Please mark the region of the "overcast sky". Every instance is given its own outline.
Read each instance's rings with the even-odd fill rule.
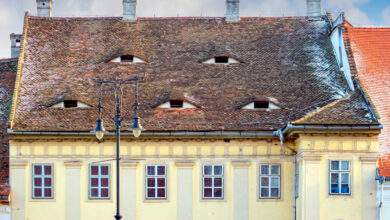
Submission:
[[[138,0],[138,4],[137,15],[142,16],[223,16],[225,9],[225,0]],[[323,8],[336,14],[341,11],[345,12],[349,20],[355,25],[373,25],[390,26],[390,0],[323,0]],[[31,14],[36,14],[36,0],[0,0],[0,57],[10,57],[10,48],[9,33],[21,33],[24,13],[26,10]],[[53,9],[53,16],[121,16],[122,10],[122,0],[54,0]],[[306,9],[305,0],[240,0],[241,7],[240,11],[242,16],[273,16],[304,15]]]

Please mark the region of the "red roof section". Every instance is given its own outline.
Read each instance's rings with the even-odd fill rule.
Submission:
[[[354,27],[348,23],[345,24],[346,34],[346,44],[349,50],[350,60],[353,73],[356,74],[364,89],[369,96],[380,116],[380,121],[384,127],[380,135],[381,153],[382,154],[380,162],[381,175],[388,177],[390,177],[390,94],[390,28],[376,28]]]

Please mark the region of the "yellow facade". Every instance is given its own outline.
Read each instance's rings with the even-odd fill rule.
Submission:
[[[300,134],[294,141],[281,145],[277,139],[183,139],[141,139],[137,141],[126,139],[121,142],[122,162],[121,177],[122,213],[125,219],[145,220],[150,219],[182,219],[180,209],[190,210],[191,219],[198,220],[231,220],[245,216],[248,220],[269,219],[278,220],[293,219],[296,212],[296,219],[362,220],[375,218],[375,164],[378,147],[377,136],[364,135]],[[112,219],[115,212],[115,183],[114,142],[111,138],[99,144],[91,138],[42,136],[20,136],[14,135],[10,143],[12,199],[12,212],[13,220],[43,220],[50,219],[65,220],[77,218],[84,220],[95,219]],[[110,200],[89,200],[88,195],[88,174],[89,164],[99,162],[111,164],[110,193]],[[342,159],[351,161],[351,195],[329,196],[329,163],[330,159]],[[54,199],[32,199],[32,172],[31,168],[33,163],[48,163],[54,165]],[[224,198],[220,200],[202,200],[202,164],[224,164]],[[145,167],[149,164],[167,164],[167,200],[145,200]],[[259,164],[281,164],[281,199],[259,199]],[[182,186],[177,182],[184,181],[182,177],[192,177],[192,185],[189,195],[178,193]],[[79,202],[68,199],[75,194],[79,195]],[[298,189],[295,212],[294,189]],[[295,177],[299,185],[294,187]],[[69,188],[69,182],[77,187]],[[187,203],[177,201],[183,198]],[[299,174],[295,175],[295,170],[299,170]],[[190,207],[184,207],[188,203]]]

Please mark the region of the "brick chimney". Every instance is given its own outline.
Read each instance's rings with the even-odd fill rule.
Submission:
[[[239,0],[226,0],[226,21],[231,22],[238,22],[240,20],[239,7]]]
[[[37,6],[37,15],[43,17],[51,17],[52,13],[52,0],[36,0]]]
[[[322,11],[321,0],[306,0],[307,10],[307,16],[316,17],[320,16],[322,15]]]
[[[136,21],[137,17],[136,16],[136,12],[137,0],[123,0],[123,19],[129,21]]]
[[[10,33],[11,47],[11,58],[18,58],[20,52],[20,48],[21,44],[22,36],[21,34],[16,34],[12,33],[11,35]]]

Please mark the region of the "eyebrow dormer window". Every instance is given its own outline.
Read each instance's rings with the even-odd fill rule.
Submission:
[[[111,60],[110,62],[119,63],[129,64],[136,63],[145,63],[145,61],[140,58],[137,57],[133,55],[121,55],[121,56]]]
[[[56,108],[63,108],[67,109],[76,108],[87,108],[92,107],[89,105],[76,100],[65,100],[63,101],[58,103],[51,106],[51,107]]]
[[[224,65],[230,64],[239,63],[239,61],[233,58],[226,56],[217,56],[213,58],[205,61],[202,63],[209,64],[226,64]]]
[[[242,109],[257,110],[267,110],[280,109],[280,107],[273,103],[269,101],[254,101],[242,107]]]
[[[182,100],[171,100],[167,102],[160,105],[158,108],[173,109],[185,109],[196,108],[195,106],[190,103],[186,102]]]

